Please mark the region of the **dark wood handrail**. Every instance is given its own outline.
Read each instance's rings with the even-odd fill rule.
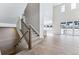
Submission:
[[[31,31],[31,27],[30,26],[29,33],[29,47],[28,45],[29,50],[32,49],[32,38],[31,33],[32,35]]]
[[[29,24],[30,28],[26,25],[24,21],[22,19],[22,23],[26,26],[25,27],[29,29],[32,28],[32,29],[39,37],[39,34],[36,30],[31,24],[30,26]]]
[[[24,26],[28,29],[30,28],[27,26],[23,20],[21,20],[21,23],[25,25]]]
[[[39,36],[39,34],[35,28],[31,25],[30,26],[35,33]]]

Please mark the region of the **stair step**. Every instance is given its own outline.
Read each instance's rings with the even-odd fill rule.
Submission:
[[[32,54],[32,51],[36,46],[37,45],[39,44],[44,40],[39,38],[39,40],[37,40],[37,42],[32,43],[32,49],[30,50],[23,50],[17,53],[16,55],[28,55]]]
[[[15,55],[27,55],[29,52],[30,51],[32,50],[26,51],[27,50],[23,50],[19,52]]]
[[[14,48],[5,49],[4,48],[1,52],[2,55],[11,55],[16,53],[16,47],[12,47]]]
[[[43,39],[38,38],[38,39],[32,42],[32,49],[34,47],[43,41]]]

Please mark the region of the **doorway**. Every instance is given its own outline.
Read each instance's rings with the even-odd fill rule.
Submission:
[[[46,31],[47,35],[48,36],[52,36],[53,35],[53,31],[52,20],[48,20],[50,21],[44,21],[44,31]]]

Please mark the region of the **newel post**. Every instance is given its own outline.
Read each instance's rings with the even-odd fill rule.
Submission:
[[[32,45],[31,38],[32,40],[31,33],[31,26],[29,26],[29,47],[28,45],[29,50],[32,49]]]

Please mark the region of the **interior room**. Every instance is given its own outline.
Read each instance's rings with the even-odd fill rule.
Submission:
[[[79,3],[0,3],[0,55],[79,55],[79,39],[78,41],[79,37]]]

